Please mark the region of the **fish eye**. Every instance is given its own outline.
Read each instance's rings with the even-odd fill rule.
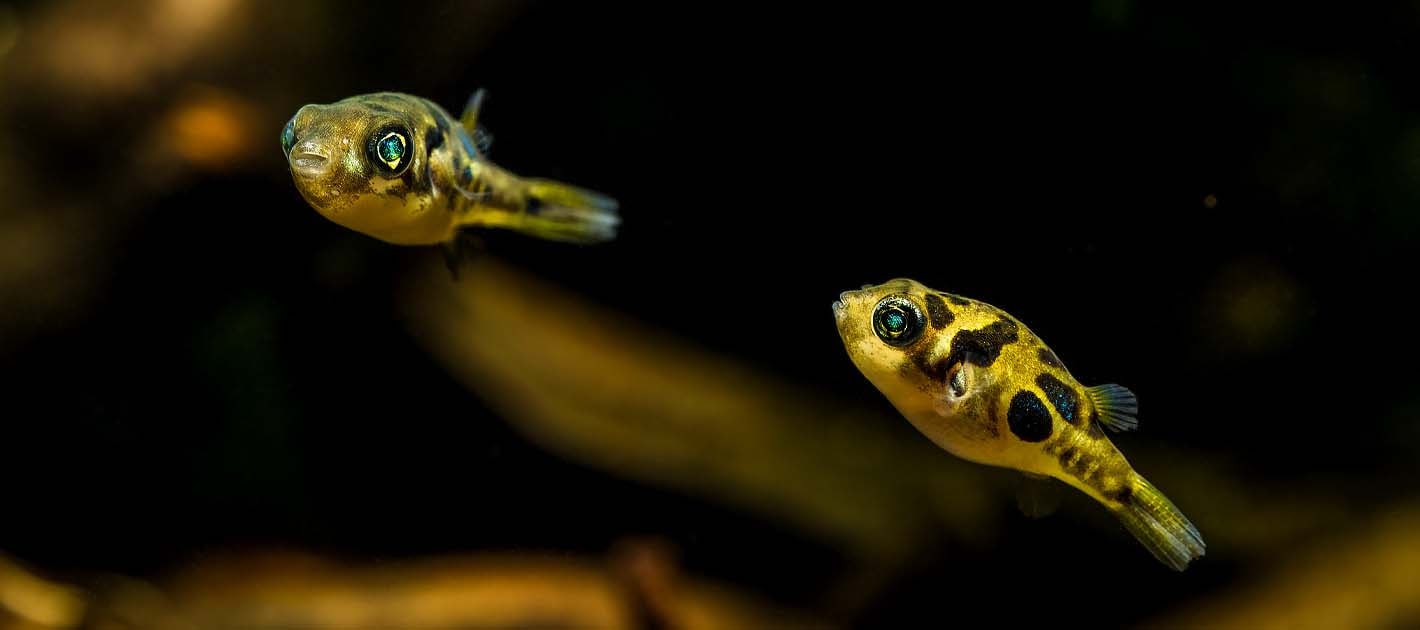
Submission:
[[[401,126],[394,125],[381,128],[371,135],[368,142],[367,152],[371,161],[382,174],[387,177],[394,177],[403,172],[410,162],[410,153],[412,148],[409,142],[409,132]]]
[[[295,136],[294,127],[295,117],[293,116],[284,127],[281,133],[280,139],[283,153],[289,156],[290,152],[294,145],[295,141]]]
[[[921,334],[925,325],[925,318],[920,308],[909,298],[900,295],[886,297],[878,303],[873,314],[873,325],[875,333],[884,342],[893,346],[905,346],[916,340]]]

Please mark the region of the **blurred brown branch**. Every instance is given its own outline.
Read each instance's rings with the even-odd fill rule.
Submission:
[[[85,601],[80,591],[74,588],[49,581],[36,575],[0,553],[0,623],[5,627],[28,628],[66,628],[75,626],[85,613]]]
[[[420,277],[408,299],[410,322],[430,352],[534,439],[548,447],[620,474],[711,495],[797,524],[863,559],[895,561],[936,536],[943,526],[967,538],[980,538],[988,531],[992,513],[976,468],[945,455],[907,431],[882,431],[873,425],[901,422],[881,410],[855,409],[807,392],[793,390],[772,377],[709,354],[583,302],[486,258],[463,270],[456,284],[442,268]],[[510,335],[507,330],[535,330],[538,334]]]
[[[1228,591],[1156,623],[1161,628],[1317,629],[1414,627],[1420,620],[1420,505],[1406,503],[1380,515],[1372,521],[1335,534],[1301,549],[1289,549],[1273,574],[1249,586]]]
[[[401,628],[663,628],[681,630],[728,628],[823,628],[824,624],[775,609],[754,599],[705,582],[674,574],[660,547],[633,542],[608,563],[560,556],[500,555],[415,561],[373,566],[345,566],[305,554],[275,553],[210,556],[156,585],[128,578],[107,577],[94,588],[87,604],[73,588],[44,582],[0,560],[0,623],[7,609],[16,616],[18,627],[169,630],[186,629],[328,628],[334,630]]]

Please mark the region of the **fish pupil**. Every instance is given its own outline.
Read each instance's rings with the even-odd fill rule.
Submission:
[[[895,309],[886,313],[884,317],[885,321],[885,326],[890,332],[899,333],[906,328],[906,315],[899,310]]]
[[[388,164],[392,166],[397,165],[404,155],[405,147],[403,138],[394,132],[392,132],[379,141],[377,149],[380,159]]]

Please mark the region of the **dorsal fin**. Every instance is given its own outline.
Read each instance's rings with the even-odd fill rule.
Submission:
[[[461,116],[460,122],[479,153],[486,155],[491,148],[493,138],[492,134],[478,124],[478,120],[483,104],[486,99],[487,91],[480,87],[471,95]]]
[[[1118,384],[1106,384],[1087,388],[1086,391],[1099,413],[1099,422],[1113,431],[1127,431],[1137,429],[1138,400],[1134,393],[1128,389]]]
[[[477,128],[477,119],[481,110],[482,105],[486,98],[487,91],[483,88],[479,88],[471,95],[461,116],[460,122],[471,136]]]

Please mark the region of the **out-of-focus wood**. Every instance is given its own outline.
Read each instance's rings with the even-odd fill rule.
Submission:
[[[5,556],[0,554],[0,623],[5,627],[30,628],[69,628],[77,624],[85,612],[85,601],[77,589],[45,580],[27,570]]]
[[[456,557],[373,566],[344,566],[301,554],[275,554],[211,558],[172,577],[163,589],[139,583],[118,584],[101,595],[86,625],[96,628],[313,629],[348,630],[399,628],[596,628],[633,630],[654,627],[690,630],[727,628],[822,628],[823,624],[791,614],[707,583],[679,576],[661,587],[653,617],[648,618],[637,585],[613,564],[563,556],[503,555]]]
[[[1226,591],[1157,622],[1158,628],[1277,629],[1402,628],[1420,625],[1420,505],[1410,503],[1383,514],[1370,523],[1340,531],[1297,552],[1277,565],[1274,574],[1253,584]]]
[[[540,444],[615,473],[709,495],[792,522],[863,558],[900,558],[946,528],[967,539],[987,534],[993,514],[979,468],[944,454],[885,411],[846,407],[831,398],[790,388],[781,381],[594,306],[483,256],[453,278],[440,266],[418,279],[407,299],[408,316],[423,345],[451,371]],[[876,430],[873,424],[894,427],[897,431]]]

